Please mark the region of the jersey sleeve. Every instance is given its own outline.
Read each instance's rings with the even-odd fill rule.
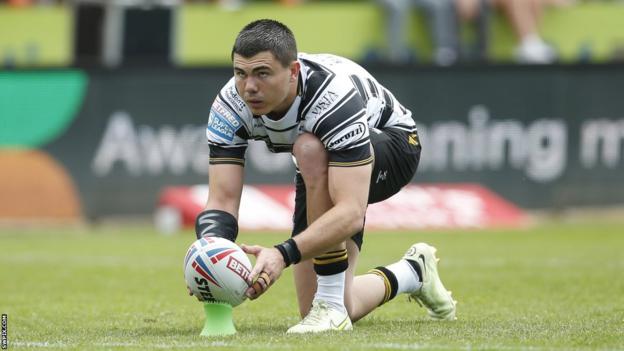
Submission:
[[[308,103],[305,111],[306,129],[318,137],[323,143],[329,154],[329,166],[340,167],[350,167],[363,165],[373,162],[373,157],[370,147],[369,129],[366,116],[366,104],[349,79],[345,77],[335,76],[326,86],[323,90],[318,92],[316,98]]]
[[[230,148],[226,148],[216,145],[209,145],[210,155],[209,164],[236,164],[244,166],[245,160],[245,155],[246,147]]]
[[[237,164],[244,165],[245,153],[247,146],[248,132],[243,119],[232,104],[233,102],[228,94],[233,87],[226,85],[216,98],[211,108],[206,129],[206,135],[210,150],[210,164]]]

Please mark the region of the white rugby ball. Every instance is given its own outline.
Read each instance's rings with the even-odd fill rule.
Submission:
[[[250,260],[238,245],[226,239],[217,237],[205,237],[195,241],[188,250],[184,262],[184,273],[186,282],[192,293],[201,301],[227,303],[234,307],[240,304],[246,299],[245,292],[248,287],[246,280],[250,274],[251,266]]]

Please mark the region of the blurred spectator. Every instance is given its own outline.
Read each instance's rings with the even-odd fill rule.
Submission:
[[[225,9],[234,10],[240,9],[244,4],[247,1],[243,0],[208,0],[210,1],[204,0],[186,0],[187,3],[216,3],[218,4]]]
[[[377,0],[384,8],[386,12],[386,32],[389,48],[388,59],[395,63],[404,63],[410,61],[413,54],[406,44],[407,26],[407,19],[414,7],[424,10],[427,16],[434,44],[434,61],[440,65],[449,65],[455,63],[459,56],[458,29],[454,0]]]
[[[514,53],[515,58],[519,63],[540,64],[553,63],[556,59],[556,51],[542,39],[538,30],[543,11],[544,6],[549,5],[555,5],[562,6],[570,3],[570,0],[489,0],[492,6],[501,9],[506,16],[518,40]],[[478,11],[478,0],[456,0],[459,16],[465,20],[469,20],[475,17]]]
[[[7,0],[8,4],[11,6],[19,7],[20,6],[27,6],[32,4],[32,0]]]
[[[409,61],[412,54],[406,43],[407,27],[407,19],[415,7],[425,12],[433,41],[433,60],[436,64],[446,66],[457,62],[461,55],[459,39],[460,37],[458,20],[473,21],[477,18],[483,22],[483,12],[492,7],[502,10],[516,34],[518,42],[514,52],[515,59],[521,63],[541,64],[554,62],[556,58],[555,50],[542,39],[538,30],[544,6],[549,5],[555,5],[559,6],[569,4],[573,0],[375,0],[383,6],[387,14],[386,21],[387,41],[389,45],[388,57],[391,62],[402,63]]]
[[[61,3],[65,3],[68,1],[60,0],[0,0],[0,4],[5,3],[7,3],[9,6],[20,7],[35,5],[48,5]]]
[[[190,3],[216,3],[224,8],[229,9],[238,9],[248,2],[254,1],[258,2],[258,0],[184,0],[185,2]],[[278,2],[286,6],[298,5],[308,1],[306,0],[267,0],[265,1]]]

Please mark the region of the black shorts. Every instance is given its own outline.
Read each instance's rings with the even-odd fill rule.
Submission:
[[[383,130],[371,129],[370,138],[375,157],[370,183],[368,204],[382,201],[394,195],[404,186],[410,182],[416,171],[420,159],[421,147],[418,135],[414,132],[408,132],[396,129],[388,128]],[[306,203],[306,194],[305,185],[301,173],[296,173],[296,192],[292,236],[295,236],[307,228]],[[351,237],[361,251],[363,241],[363,230]]]

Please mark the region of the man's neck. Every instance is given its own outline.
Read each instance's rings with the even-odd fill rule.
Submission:
[[[290,91],[283,105],[275,111],[271,111],[266,115],[269,119],[274,120],[278,120],[284,117],[291,107],[295,100],[299,92],[300,79],[297,79],[297,83],[292,86]]]

